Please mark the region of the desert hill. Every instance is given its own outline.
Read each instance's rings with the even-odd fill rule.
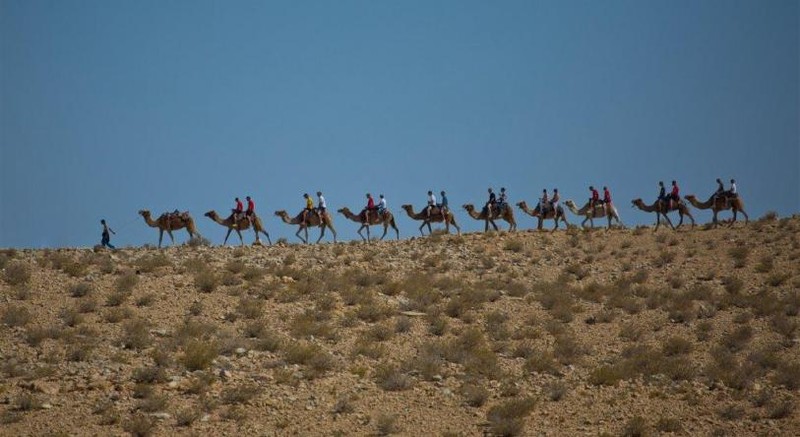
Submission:
[[[745,226],[653,231],[649,229],[436,235],[404,241],[258,247],[174,247],[166,249],[78,250],[7,250],[0,252],[0,435],[14,435],[462,435],[796,435],[800,433],[798,315],[800,311],[800,217],[778,219],[769,216]]]

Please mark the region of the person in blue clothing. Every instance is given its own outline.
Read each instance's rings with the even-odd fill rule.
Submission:
[[[446,220],[446,213],[449,208],[448,200],[445,191],[441,191],[440,193],[441,197],[441,203],[437,205],[439,207],[443,220]]]
[[[110,242],[110,234],[115,234],[115,232],[109,227],[104,219],[101,219],[101,223],[103,228],[101,239],[101,246],[107,247],[112,249],[116,248]]]

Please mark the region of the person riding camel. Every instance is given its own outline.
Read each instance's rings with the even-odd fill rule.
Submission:
[[[244,210],[242,202],[237,196],[235,199],[235,208],[232,209],[232,213],[233,227],[236,227],[241,219]],[[177,209],[176,212],[177,214]]]
[[[659,194],[657,200],[657,202],[661,203],[665,203],[669,199],[667,199],[665,187],[663,181],[659,181],[659,188],[660,186]]]
[[[737,198],[738,196],[737,188],[736,183],[734,179],[730,179],[730,190],[728,190],[728,193],[729,197],[733,198]]]
[[[388,207],[387,202],[383,194],[379,194],[379,202],[376,208],[377,213],[380,218],[386,211]]]
[[[543,193],[539,203],[540,208],[539,208],[542,213],[544,214],[548,209],[548,207],[549,197],[546,189],[543,189]]]
[[[441,191],[440,193],[441,197],[441,202],[438,206],[440,210],[442,217],[443,220],[446,220],[446,213],[449,208],[448,198],[447,197],[445,191]]]
[[[370,211],[374,210],[375,206],[374,201],[370,193],[366,193],[367,200],[367,204],[363,211],[364,223],[369,223],[369,215]]]
[[[680,190],[675,180],[673,180],[672,183],[672,187],[670,195],[670,198],[673,203],[671,204],[669,209],[672,209],[677,208],[678,205],[680,200],[679,194]]]
[[[590,186],[589,189],[591,193],[591,196],[589,200],[590,204],[590,209],[593,213],[596,206],[596,205],[601,204],[598,191],[592,186]]]
[[[429,190],[427,193],[428,195],[426,211],[428,220],[430,220],[431,212],[436,206],[437,204],[436,202],[436,198],[432,191]]]
[[[602,201],[604,210],[604,215],[607,214],[607,210],[612,202],[611,194],[610,191],[607,186],[603,186],[603,192],[604,192]]]
[[[493,210],[497,202],[495,193],[493,192],[492,188],[488,188],[489,198],[485,205],[487,209],[487,213],[491,216],[493,214]]]
[[[301,223],[303,225],[305,225],[308,217],[308,214],[313,211],[314,211],[314,206],[313,199],[307,194],[309,193],[304,193],[303,197],[305,198],[306,202],[305,208],[302,213],[303,217]]]
[[[553,195],[551,200],[550,201],[550,206],[554,211],[554,212],[557,216],[558,212],[558,205],[560,200],[560,196],[557,188],[553,188]]]
[[[318,215],[320,219],[325,215],[326,211],[326,202],[321,191],[317,191],[318,200],[317,215]]]
[[[249,218],[252,222],[255,214],[254,209],[255,211],[255,204],[253,200],[252,200],[250,196],[246,196],[247,206],[247,208],[245,212],[245,216]]]
[[[505,187],[501,187],[500,194],[497,204],[497,214],[500,215],[502,214],[504,210],[507,206],[507,195]]]

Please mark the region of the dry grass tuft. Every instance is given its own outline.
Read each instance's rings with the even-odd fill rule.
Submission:
[[[493,435],[508,436],[513,436],[522,435],[525,428],[524,423],[525,418],[532,412],[536,404],[536,399],[528,397],[527,398],[513,399],[491,407],[487,413],[487,419],[489,422],[489,429]]]
[[[4,270],[4,279],[9,285],[14,286],[27,284],[30,280],[31,276],[31,269],[26,263],[14,260],[8,263]]]

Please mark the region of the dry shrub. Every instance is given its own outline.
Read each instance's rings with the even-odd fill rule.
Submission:
[[[412,385],[412,381],[410,377],[396,366],[388,363],[384,363],[375,368],[375,380],[379,387],[387,391],[401,391],[409,389]]]
[[[191,371],[204,370],[210,366],[213,361],[219,354],[219,347],[215,341],[191,340],[186,343],[181,361],[187,370]]]
[[[525,361],[523,368],[526,372],[547,373],[554,375],[560,375],[558,365],[552,352],[539,350],[534,350],[531,354]]]
[[[767,284],[773,287],[778,287],[784,284],[791,276],[791,274],[786,272],[774,272],[768,276],[767,281],[766,279]]]
[[[750,249],[746,246],[737,246],[730,249],[728,253],[730,257],[734,260],[734,268],[742,268],[746,266],[748,257],[750,253]]]
[[[662,351],[665,356],[670,356],[683,355],[692,352],[693,348],[693,343],[689,340],[676,336],[672,336],[665,341],[662,345]]]
[[[91,284],[87,282],[80,282],[82,283],[73,284],[69,289],[69,294],[73,297],[83,297],[88,295],[92,293],[93,289]]]
[[[524,420],[533,410],[536,404],[535,398],[528,397],[527,398],[513,399],[491,407],[487,413],[487,419],[489,422],[489,429],[493,435],[508,436],[513,436],[522,435],[524,431]]]
[[[746,325],[738,327],[738,328],[722,337],[721,341],[723,345],[733,352],[742,350],[753,337],[753,330],[750,326]]]
[[[145,383],[149,384],[165,382],[167,379],[166,371],[161,366],[151,366],[134,369],[132,375],[132,380],[137,383]]]
[[[400,429],[397,423],[397,415],[392,414],[388,414],[382,413],[377,417],[376,422],[376,431],[378,436],[384,436],[399,433]]]
[[[139,297],[136,301],[136,305],[139,307],[147,307],[151,305],[155,302],[157,296],[153,293],[148,293]]]
[[[143,256],[136,260],[134,264],[135,264],[140,272],[147,273],[153,272],[159,268],[164,267],[172,266],[172,263],[166,255],[159,253],[160,254],[148,255]]]
[[[352,354],[355,356],[363,356],[374,359],[378,359],[383,357],[386,353],[387,349],[384,345],[370,341],[366,339],[360,339],[356,341],[353,347]]]
[[[773,378],[774,383],[785,386],[788,390],[797,390],[800,386],[800,363],[793,361],[783,361],[778,365]]]
[[[147,322],[141,319],[132,319],[123,324],[123,332],[120,341],[120,343],[123,347],[131,349],[140,350],[150,345],[151,341],[152,341],[149,332],[149,326]]]
[[[214,291],[218,285],[219,281],[216,274],[210,270],[204,270],[195,274],[194,278],[195,284],[200,291],[206,293],[210,293]]]
[[[336,328],[327,321],[331,314],[323,312],[319,312],[312,309],[306,309],[303,313],[299,314],[290,322],[289,327],[290,332],[295,338],[316,337],[330,339],[335,339],[337,336]]]
[[[142,413],[138,413],[123,424],[123,429],[127,432],[136,437],[146,437],[152,435],[156,429],[156,424],[154,419]]]
[[[594,385],[603,386],[612,386],[617,384],[617,382],[624,378],[622,371],[618,366],[606,365],[602,365],[590,371],[589,378],[589,382]]]
[[[13,260],[7,264],[4,270],[4,279],[9,285],[14,286],[26,284],[30,281],[31,275],[31,269],[25,262]]]
[[[262,314],[264,302],[262,300],[254,298],[242,297],[239,301],[238,305],[237,310],[242,316],[248,319],[253,319],[257,318]]]
[[[133,291],[134,287],[138,284],[139,280],[138,276],[132,272],[128,272],[118,278],[115,282],[115,290],[120,293],[126,294],[126,295]]]
[[[565,365],[574,364],[580,360],[582,356],[586,354],[586,349],[582,346],[574,335],[566,333],[565,334],[557,335],[554,342],[553,351],[555,358],[561,363]]]
[[[260,390],[258,386],[253,384],[243,384],[236,386],[228,387],[222,390],[221,397],[222,402],[227,405],[236,404],[242,404],[248,402],[259,394]]]
[[[177,426],[182,427],[188,427],[192,425],[196,421],[200,418],[200,412],[192,408],[185,408],[180,410],[176,414],[176,422]]]
[[[76,309],[72,308],[63,308],[59,313],[59,317],[63,322],[66,326],[73,327],[77,326],[84,322],[84,316],[77,311]]]
[[[128,319],[133,316],[133,312],[130,308],[126,307],[114,307],[107,310],[105,314],[105,320],[110,323],[117,323],[123,320]]]
[[[682,433],[683,428],[680,420],[676,418],[666,417],[661,416],[657,421],[655,425],[656,430],[662,433],[673,433],[677,434]]]
[[[648,435],[648,427],[646,419],[641,416],[635,416],[628,420],[622,430],[621,435],[623,437],[642,437]]]
[[[2,314],[2,323],[10,327],[18,327],[27,325],[32,320],[32,316],[29,310],[24,306],[12,305],[6,307]]]
[[[460,390],[461,394],[464,398],[465,403],[469,406],[474,407],[479,407],[483,406],[490,395],[489,391],[485,388],[479,385],[472,383],[466,383],[461,386]]]
[[[308,366],[312,376],[324,373],[335,368],[335,361],[334,357],[320,346],[312,343],[302,342],[294,342],[287,346],[284,350],[286,361],[291,364],[300,364]]]
[[[395,330],[398,333],[406,333],[410,331],[413,325],[411,318],[407,316],[401,316],[396,319]]]

